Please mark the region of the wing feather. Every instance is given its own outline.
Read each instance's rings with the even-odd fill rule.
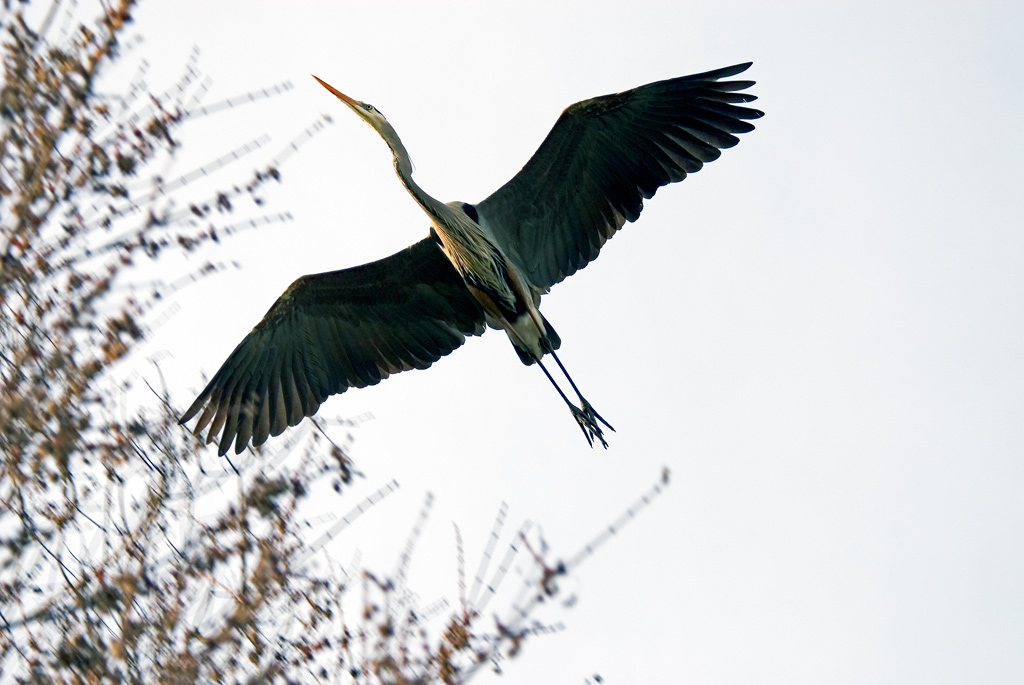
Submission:
[[[351,269],[305,276],[294,282],[231,354],[180,420],[182,424],[199,415],[194,431],[197,435],[209,425],[206,442],[218,442],[219,454],[225,454],[233,443],[237,454],[251,442],[255,446],[315,413],[327,397],[353,387],[372,385],[394,373],[414,368],[423,369],[461,345],[467,335],[480,335],[484,329],[484,315],[461,278],[433,240],[427,238],[390,257]]]
[[[482,223],[536,287],[546,288],[564,279],[596,258],[601,247],[626,221],[636,221],[644,204],[661,186],[680,181],[739,142],[737,135],[754,130],[749,121],[763,116],[761,111],[743,106],[757,97],[741,92],[755,84],[751,80],[720,81],[745,71],[750,63],[655,83],[623,92],[582,101],[566,109],[532,158],[515,177],[475,207]]]

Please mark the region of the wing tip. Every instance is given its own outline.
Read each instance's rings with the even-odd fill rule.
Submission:
[[[747,61],[747,62],[736,64],[729,67],[725,67],[720,71],[731,72],[726,75],[734,75],[745,72],[747,70],[753,65],[753,61]]]
[[[194,417],[202,408],[205,403],[205,393],[202,393],[179,418],[177,424],[183,426]]]

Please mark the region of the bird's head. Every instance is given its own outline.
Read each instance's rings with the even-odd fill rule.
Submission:
[[[382,124],[387,124],[386,118],[373,105],[353,99],[328,84],[314,75],[313,78],[331,93],[343,102],[372,127],[379,132],[381,132]]]
[[[411,167],[406,150],[394,129],[381,112],[372,105],[352,98],[339,91],[314,75],[314,79],[344,103],[379,134],[387,143],[396,157],[396,162],[405,161]]]

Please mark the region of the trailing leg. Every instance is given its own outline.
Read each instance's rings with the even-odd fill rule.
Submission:
[[[576,385],[553,349],[550,353],[569,382],[572,388],[579,398],[582,410],[590,417],[592,422],[595,419],[606,426],[609,429],[615,432],[615,429],[595,411],[588,401],[582,395]]]
[[[593,442],[596,438],[606,450],[608,445],[603,435],[603,431],[597,421],[599,421],[613,431],[615,430],[596,413],[590,405],[579,393],[570,379],[569,380],[580,399],[582,407],[575,406],[568,398],[540,360],[538,358],[537,363],[569,408],[581,429],[590,446],[593,447]],[[565,371],[559,361],[559,366]]]

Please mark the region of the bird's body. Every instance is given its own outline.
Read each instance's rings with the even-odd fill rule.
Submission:
[[[442,250],[466,282],[468,290],[483,308],[487,324],[505,330],[525,363],[531,364],[551,349],[557,349],[560,342],[538,311],[541,292],[519,273],[479,220],[479,216],[470,204],[455,202],[446,206],[459,208],[452,212],[452,223],[439,230],[437,221],[433,226]]]
[[[457,201],[441,203],[420,188],[412,176],[412,164],[407,151],[388,121],[374,109],[366,110],[375,118],[372,123],[392,149],[396,173],[431,221],[431,235],[465,282],[470,293],[482,307],[488,324],[505,330],[527,364],[539,360],[546,351],[547,327],[537,309],[540,293],[518,271],[499,246],[496,239],[483,224],[476,208],[467,203]],[[327,89],[352,107],[352,101],[318,78]],[[353,106],[361,108],[362,102]]]
[[[481,203],[439,202],[415,184],[410,157],[393,127],[373,106],[352,99],[317,79],[379,133],[393,153],[396,174],[432,222],[430,236],[391,257],[355,268],[303,277],[294,282],[236,349],[181,419],[182,424],[203,410],[195,428],[197,435],[209,424],[208,443],[220,432],[219,451],[223,455],[234,440],[236,453],[252,441],[255,446],[315,412],[328,395],[375,383],[396,371],[426,367],[490,325],[505,330],[524,364],[538,363],[572,411],[587,440],[606,444],[600,425],[610,427],[583,398],[555,354],[562,341],[538,310],[542,293],[594,259],[602,246],[626,221],[634,221],[659,186],[681,180],[739,141],[733,134],[753,130],[746,120],[761,117],[760,111],[738,106],[756,98],[739,92],[753,84],[749,81],[719,82],[750,67],[746,64],[657,83],[577,103],[567,108],[534,156],[513,179]],[[551,353],[579,398],[580,407],[571,403],[540,360]]]

